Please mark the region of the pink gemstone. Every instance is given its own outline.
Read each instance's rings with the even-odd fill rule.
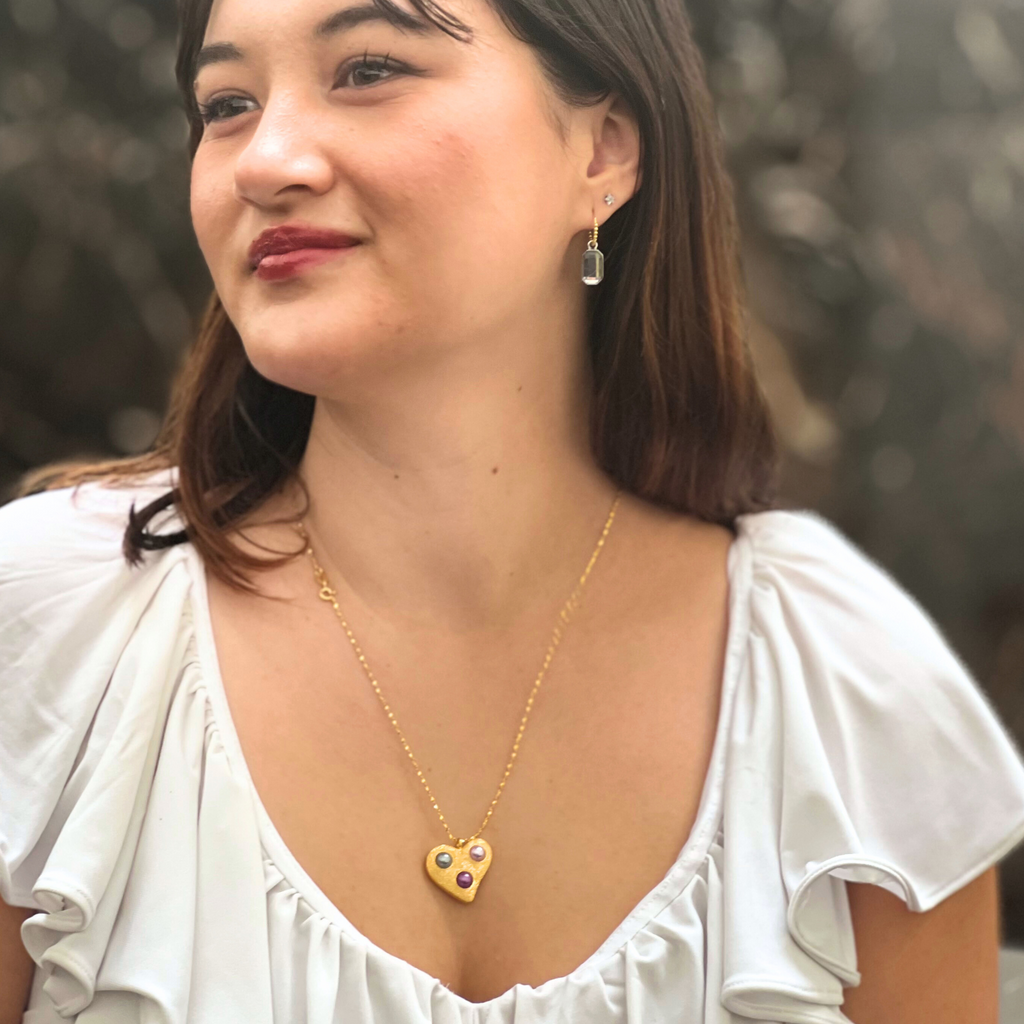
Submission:
[[[473,876],[468,872],[459,872],[456,878],[457,884],[463,888],[470,888],[473,882]]]
[[[486,857],[486,852],[482,846],[474,845],[470,850],[470,857],[476,861],[482,861]]]

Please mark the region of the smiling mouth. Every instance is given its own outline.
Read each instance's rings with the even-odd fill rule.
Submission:
[[[254,275],[262,280],[275,281],[293,277],[333,259],[340,257],[357,247],[357,243],[352,245],[329,247],[309,247],[291,250],[283,253],[269,254],[263,257],[254,269]]]

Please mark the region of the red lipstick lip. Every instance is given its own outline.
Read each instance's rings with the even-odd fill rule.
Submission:
[[[303,249],[331,249],[346,248],[359,244],[360,240],[344,233],[328,229],[297,225],[282,225],[264,230],[252,243],[249,250],[249,268],[254,272],[265,256],[281,254]]]
[[[284,253],[268,255],[261,261],[253,273],[255,277],[265,281],[278,281],[290,279],[320,265],[332,260],[344,258],[343,254],[356,246],[347,246],[338,248],[305,248]]]

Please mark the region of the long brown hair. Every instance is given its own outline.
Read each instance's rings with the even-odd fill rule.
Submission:
[[[599,465],[622,487],[650,501],[731,527],[738,515],[774,506],[779,454],[767,404],[753,371],[748,344],[732,182],[726,171],[718,123],[683,0],[488,0],[514,35],[534,48],[553,90],[569,104],[588,105],[617,92],[637,116],[641,145],[641,188],[601,229],[608,273],[601,285],[592,289],[589,345],[595,384],[591,429],[592,447]],[[293,555],[268,560],[242,552],[230,539],[231,528],[297,475],[309,434],[315,398],[267,380],[253,368],[217,294],[212,296],[173,387],[167,415],[153,448],[141,456],[99,462],[50,464],[23,476],[18,495],[95,480],[127,485],[150,472],[177,467],[177,484],[162,497],[129,516],[124,539],[125,556],[135,565],[144,551],[191,541],[215,575],[235,586],[252,589],[246,570],[279,565]],[[212,0],[179,0],[178,82],[191,127],[190,156],[194,156],[204,129],[192,88],[195,61],[206,31]],[[457,40],[472,31],[431,0],[409,0],[420,15]],[[154,515],[174,505],[187,528],[170,536],[147,532]],[[372,0],[379,9],[394,8],[393,0]]]

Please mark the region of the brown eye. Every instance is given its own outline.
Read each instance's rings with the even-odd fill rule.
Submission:
[[[216,121],[224,121],[248,110],[240,109],[240,105],[254,102],[244,97],[235,95],[219,97],[206,104],[199,103],[198,106],[202,120],[206,124]]]
[[[357,88],[373,85],[390,77],[387,72],[400,72],[406,67],[391,59],[389,54],[382,57],[371,57],[364,53],[364,56],[348,63],[341,70],[338,81],[339,85],[344,85],[349,78],[354,76],[353,85]]]

